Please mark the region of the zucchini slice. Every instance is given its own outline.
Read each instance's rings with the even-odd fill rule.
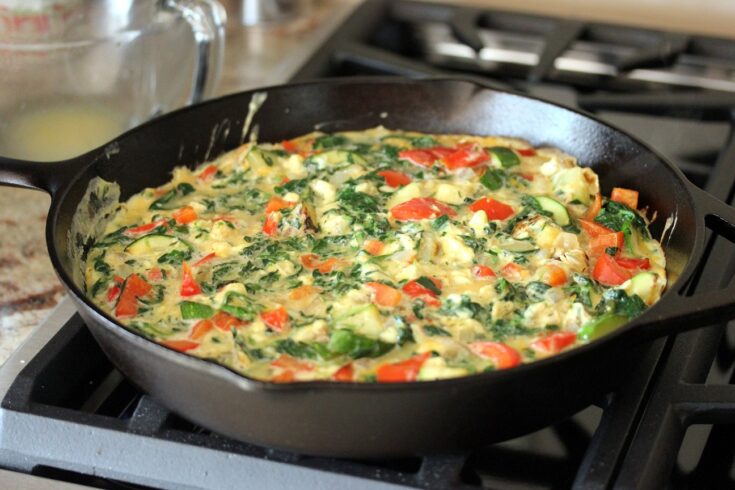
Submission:
[[[133,255],[143,255],[158,252],[174,250],[190,250],[190,246],[181,240],[174,236],[162,234],[154,233],[139,238],[134,241],[125,247],[125,251]]]
[[[555,223],[562,227],[571,224],[571,219],[567,209],[563,204],[556,200],[545,196],[536,196],[535,199],[541,209],[551,214],[551,216]]]

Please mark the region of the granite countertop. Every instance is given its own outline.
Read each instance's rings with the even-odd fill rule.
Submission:
[[[12,352],[47,315],[64,296],[63,288],[57,279],[46,250],[44,230],[50,198],[42,192],[0,186],[0,365],[4,362]],[[312,8],[306,15],[286,22],[266,26],[244,27],[238,23],[237,1],[222,1],[228,12],[225,63],[216,96],[286,81],[306,58],[357,4],[360,0],[314,0]]]

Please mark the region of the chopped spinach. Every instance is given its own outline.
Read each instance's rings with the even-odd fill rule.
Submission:
[[[303,179],[299,179],[291,180],[287,182],[282,185],[274,187],[274,191],[278,194],[283,195],[290,192],[301,193],[305,189],[309,182],[309,179],[305,178]]]
[[[640,297],[634,294],[629,297],[622,289],[608,289],[602,293],[602,298],[596,309],[597,314],[607,314],[622,315],[631,318],[638,316],[646,309],[646,305]]]
[[[340,329],[333,332],[327,345],[329,350],[333,353],[347,355],[354,359],[366,357],[372,358],[381,356],[394,347],[392,344],[369,338],[358,334],[346,329]]]
[[[514,151],[509,148],[503,147],[492,147],[488,149],[498,160],[503,168],[507,168],[519,165],[520,163],[520,158]]]
[[[427,289],[436,295],[440,295],[441,291],[431,279],[425,276],[421,276],[415,280],[418,284]]]
[[[289,339],[278,340],[275,345],[276,352],[287,354],[295,358],[318,359],[324,359],[329,357],[330,352],[326,345],[318,343],[307,343],[298,341],[288,338]]]
[[[163,264],[180,265],[183,261],[191,259],[192,254],[190,250],[173,250],[160,256],[157,260],[158,264]]]
[[[535,302],[539,302],[544,300],[546,292],[550,289],[549,285],[539,281],[532,281],[527,284],[525,289],[526,295],[530,301]]]
[[[220,309],[225,312],[241,320],[252,321],[257,315],[261,307],[250,298],[243,294],[242,294],[231,291],[226,294],[224,303]]]
[[[567,293],[575,294],[579,302],[588,308],[592,308],[592,292],[596,293],[599,292],[599,287],[596,282],[584,275],[577,273],[572,273],[570,284],[564,288]]]
[[[631,252],[632,250],[632,233],[635,229],[646,238],[651,238],[645,221],[637,212],[626,205],[612,200],[606,200],[603,204],[601,209],[594,221],[614,231],[623,231],[626,245]]]
[[[411,139],[411,143],[414,147],[419,148],[426,148],[438,146],[438,142],[432,137],[427,135],[425,136],[416,137]]]
[[[174,188],[153,202],[148,209],[153,210],[160,210],[173,209],[178,207],[177,200],[186,195],[193,193],[195,189],[190,183],[180,183]]]
[[[507,176],[506,172],[500,169],[488,168],[485,172],[480,179],[480,182],[486,187],[491,190],[497,190],[504,186]]]
[[[427,325],[423,327],[423,331],[430,336],[436,336],[451,337],[451,334],[446,330],[440,327],[432,325]]]
[[[445,214],[444,214],[433,220],[432,224],[431,225],[432,229],[437,230],[441,230],[450,220],[449,216]]]
[[[349,141],[346,137],[339,135],[326,135],[318,137],[314,140],[313,147],[315,149],[325,149],[337,147],[346,145]]]

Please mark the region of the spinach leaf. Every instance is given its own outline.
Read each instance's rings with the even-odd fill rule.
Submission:
[[[640,297],[634,294],[629,297],[622,289],[608,289],[602,293],[602,299],[596,308],[596,313],[601,315],[606,313],[625,316],[631,318],[638,316],[646,309],[646,305]]]
[[[247,344],[247,340],[241,335],[237,329],[233,328],[231,331],[234,341],[235,345],[252,360],[260,360],[265,358],[265,356],[261,349],[257,348],[252,348]]]
[[[438,146],[438,142],[433,137],[426,135],[417,137],[411,139],[411,143],[414,147],[419,148],[426,148]]]
[[[225,312],[230,314],[241,320],[252,321],[257,315],[261,307],[250,298],[243,294],[242,294],[231,291],[226,294],[224,303],[220,309]]]
[[[622,231],[625,236],[625,241],[630,251],[632,247],[631,239],[633,230],[640,232],[646,238],[651,238],[645,221],[637,212],[626,205],[615,201],[607,200],[603,205],[601,210],[595,219],[596,222],[614,231]]]
[[[337,197],[341,207],[345,210],[352,214],[371,213],[379,212],[379,203],[376,198],[368,194],[361,192],[355,190],[353,186],[348,185],[341,190]]]
[[[443,328],[432,325],[427,325],[423,327],[423,331],[430,336],[436,336],[451,337],[451,334]]]
[[[94,248],[101,247],[108,247],[115,244],[124,244],[133,241],[133,238],[127,236],[123,233],[129,228],[127,227],[122,227],[104,236],[93,245]]]
[[[486,187],[491,190],[497,190],[501,188],[505,183],[507,176],[506,172],[500,169],[488,168],[485,172],[480,179],[480,182]]]
[[[163,264],[180,265],[183,261],[191,259],[191,250],[173,250],[160,256],[157,260],[158,264]]]
[[[421,276],[416,279],[416,284],[417,283],[427,289],[433,293],[437,295],[441,295],[441,291],[431,279],[425,276]]]
[[[393,344],[386,343],[379,340],[372,339],[355,333],[349,330],[344,329],[340,329],[333,332],[327,345],[328,349],[333,353],[347,355],[354,359],[366,357],[372,358],[381,356],[394,347]]]
[[[339,135],[325,135],[316,138],[313,144],[313,149],[326,149],[346,145],[349,141],[346,137]]]
[[[520,163],[520,158],[514,151],[509,148],[503,147],[492,147],[488,149],[498,160],[503,168],[507,168],[519,165]]]
[[[274,191],[278,194],[283,195],[290,192],[301,193],[308,184],[310,179],[305,178],[303,179],[299,179],[291,180],[287,182],[282,185],[274,187]]]
[[[196,190],[190,183],[180,183],[174,188],[153,202],[149,207],[150,210],[160,210],[173,209],[179,206],[174,202],[184,196],[192,193]]]
[[[293,357],[299,358],[316,359],[322,358],[320,359],[328,358],[330,353],[328,348],[323,344],[315,343],[311,344],[299,341],[295,341],[289,338],[277,341],[275,345],[276,352],[287,354]]]
[[[432,229],[437,230],[441,230],[450,220],[449,216],[445,214],[438,217],[438,218],[434,219],[431,225]]]
[[[599,292],[599,285],[591,279],[579,273],[572,273],[570,284],[563,289],[568,293],[576,295],[578,301],[586,307],[591,308],[592,306],[592,292]]]
[[[439,311],[439,313],[443,315],[477,319],[484,314],[484,308],[479,304],[472,301],[468,295],[461,295],[459,299],[455,296],[451,296],[444,301]]]
[[[526,295],[530,301],[535,302],[539,302],[544,300],[546,292],[550,289],[550,286],[542,282],[536,281],[532,281],[527,284],[525,289]]]

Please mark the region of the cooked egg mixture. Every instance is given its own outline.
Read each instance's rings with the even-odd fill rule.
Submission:
[[[533,148],[521,140],[497,137],[422,134],[381,128],[333,134],[314,133],[277,144],[246,144],[194,169],[176,168],[170,183],[142,191],[124,203],[88,255],[86,286],[95,303],[130,329],[172,349],[217,362],[249,377],[276,382],[319,380],[381,382],[432,380],[508,368],[558,353],[607,334],[658,300],[666,284],[665,259],[660,244],[651,237],[635,189],[616,188],[610,197],[601,197],[597,174],[555,148]]]

